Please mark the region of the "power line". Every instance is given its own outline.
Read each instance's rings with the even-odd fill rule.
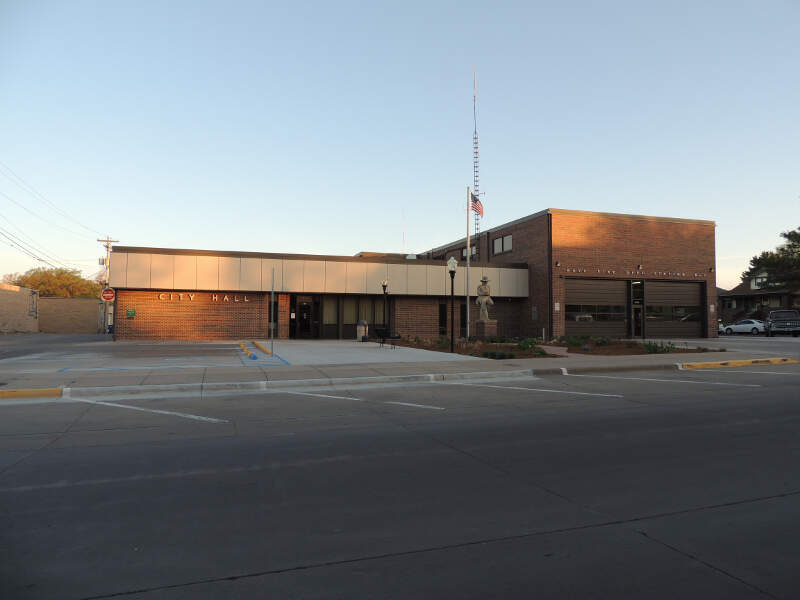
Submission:
[[[89,232],[100,235],[100,232],[83,224],[46,197],[4,163],[0,160],[0,166],[8,172],[3,174],[8,178],[27,191],[38,199],[51,207],[65,217]],[[13,179],[8,175],[9,172],[13,177]]]
[[[0,229],[0,236],[6,238],[6,243],[10,246],[19,250],[30,257],[36,260],[49,265],[54,268],[59,268],[49,261],[39,256],[22,246],[15,242],[13,238],[8,236]]]
[[[25,240],[19,238],[13,234],[15,238],[39,252],[63,264],[71,263],[76,267],[79,265],[73,264],[78,261],[73,261],[66,259],[60,259],[56,258],[55,254],[44,246],[28,235],[23,231],[4,215],[0,214],[0,217],[5,221],[22,236]],[[6,229],[6,233],[11,233]]]
[[[76,232],[72,230],[52,222],[37,214],[4,192],[0,191],[0,195],[4,197],[33,216],[50,225],[68,232],[78,237],[85,239],[88,238],[86,234]]]
[[[47,252],[40,248],[23,240],[6,229],[0,227],[0,232],[8,239],[12,240],[18,247],[28,251],[32,255],[38,259],[40,259],[40,255],[46,258],[45,262],[55,267],[52,263],[57,263],[62,267],[69,269],[74,268]]]

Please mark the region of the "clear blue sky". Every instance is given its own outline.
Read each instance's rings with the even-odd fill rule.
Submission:
[[[487,228],[550,207],[716,220],[719,285],[733,287],[751,255],[779,244],[779,232],[800,224],[800,1],[743,0],[648,2],[395,3],[138,1],[133,2],[0,0],[0,161],[40,193],[40,197],[0,174],[0,226],[93,274],[102,251],[91,228],[129,245],[351,255],[360,250],[403,251],[403,212],[407,251],[422,251],[461,236],[465,229],[464,194],[472,176],[472,64],[478,67],[482,186]],[[27,270],[37,262],[5,244],[0,245],[0,273]]]

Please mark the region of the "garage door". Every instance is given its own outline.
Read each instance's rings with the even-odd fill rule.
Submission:
[[[647,337],[700,337],[703,333],[702,320],[704,316],[704,312],[701,294],[702,288],[701,283],[685,282],[645,281],[646,322],[645,331]]]
[[[565,279],[565,335],[588,335],[612,337],[625,337],[627,333],[626,313],[627,295],[627,281],[617,280]]]

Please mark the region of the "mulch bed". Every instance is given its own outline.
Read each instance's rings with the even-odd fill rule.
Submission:
[[[631,341],[612,341],[607,345],[599,346],[589,343],[587,348],[583,346],[568,346],[562,343],[555,344],[562,347],[567,347],[569,353],[580,354],[613,356],[626,355],[638,355],[651,353],[645,347],[642,343]],[[717,352],[720,350],[705,348],[689,348],[676,345],[669,353],[686,353],[709,352]]]
[[[460,354],[482,357],[484,352],[503,352],[507,354],[513,354],[513,358],[545,358],[552,355],[537,353],[536,348],[528,350],[521,350],[517,347],[517,343],[494,343],[478,341],[468,342],[456,340],[455,345],[454,352]],[[450,352],[450,344],[448,339],[447,344],[443,346],[432,340],[422,339],[418,341],[406,339],[395,340],[398,346],[408,347],[441,352]]]

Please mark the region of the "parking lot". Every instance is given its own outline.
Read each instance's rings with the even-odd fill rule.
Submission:
[[[800,373],[798,365],[688,371],[663,370],[427,383],[301,388],[150,398],[145,396],[0,400],[0,503],[5,560],[0,561],[2,598],[139,598],[532,597],[615,597],[793,598],[800,559],[794,550],[800,529],[800,473],[797,469]]]

